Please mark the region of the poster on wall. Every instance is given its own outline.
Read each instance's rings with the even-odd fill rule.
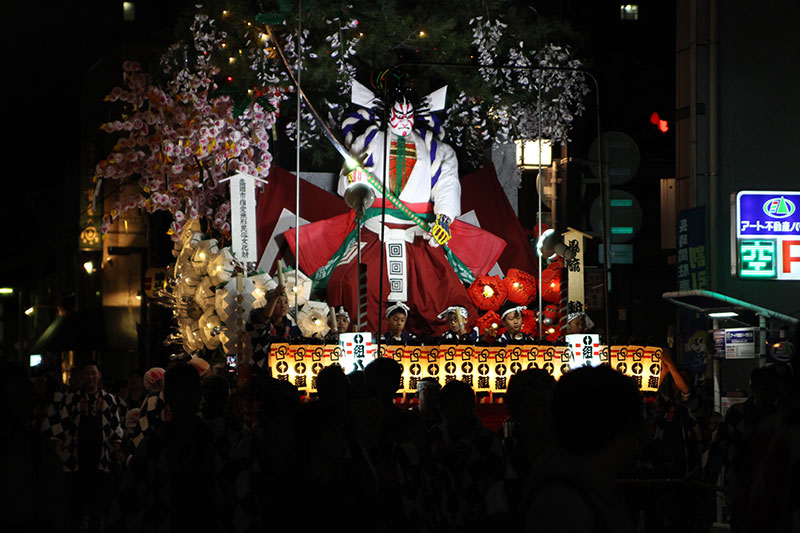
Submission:
[[[756,354],[756,332],[755,328],[730,328],[725,330],[724,340],[725,344],[725,359],[743,359],[754,358]]]

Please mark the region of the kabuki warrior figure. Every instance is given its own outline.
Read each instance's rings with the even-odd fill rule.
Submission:
[[[374,188],[376,200],[366,209],[362,218],[361,257],[367,268],[368,329],[377,332],[379,302],[402,301],[408,304],[408,327],[419,334],[444,332],[431,330],[431,325],[447,328],[436,319],[442,309],[453,305],[464,306],[470,316],[476,316],[476,310],[464,287],[477,276],[487,273],[497,260],[505,246],[505,241],[475,226],[455,219],[461,214],[461,191],[456,154],[450,146],[442,142],[443,132],[439,119],[431,113],[444,108],[446,86],[418,101],[410,91],[397,90],[392,94],[386,127],[382,130],[378,115],[384,111],[382,102],[365,86],[353,81],[352,102],[362,107],[347,116],[343,124],[344,144],[360,167],[345,165],[339,177],[338,193],[343,196],[351,184],[364,181]],[[312,273],[317,286],[327,286],[327,300],[332,305],[357,309],[357,243],[354,213],[301,227],[300,263],[304,271]],[[381,270],[383,276],[383,294],[379,294]],[[386,265],[381,269],[381,247]]]

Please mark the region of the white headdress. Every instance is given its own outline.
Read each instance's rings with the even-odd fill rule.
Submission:
[[[448,313],[457,313],[461,315],[465,320],[468,319],[468,313],[467,309],[461,306],[450,306],[438,315],[436,316],[440,320],[446,320]]]
[[[398,301],[392,305],[387,308],[385,315],[388,318],[396,309],[401,309],[407,317],[409,313],[409,307],[404,303]]]

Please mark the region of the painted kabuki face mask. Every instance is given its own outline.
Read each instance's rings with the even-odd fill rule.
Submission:
[[[403,137],[409,135],[412,129],[414,120],[414,110],[412,105],[404,99],[401,101],[395,102],[391,110],[389,121],[389,129],[394,134]]]

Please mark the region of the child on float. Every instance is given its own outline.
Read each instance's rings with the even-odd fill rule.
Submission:
[[[450,306],[438,315],[439,320],[447,321],[449,328],[440,338],[442,344],[475,344],[479,338],[478,328],[473,326],[472,330],[467,330],[468,313],[467,309],[461,306]]]
[[[351,331],[351,323],[350,316],[344,306],[340,306],[337,310],[333,311],[332,307],[330,308],[333,315],[332,320],[328,321],[331,328],[326,337],[326,342],[331,343],[338,343],[339,334]]]
[[[246,328],[251,334],[253,349],[253,360],[257,361],[269,354],[270,344],[278,342],[289,342],[301,336],[302,332],[289,316],[289,299],[283,286],[279,286],[268,293],[267,303],[264,307],[253,310],[250,316],[250,321],[246,324]]]
[[[335,317],[337,329],[338,334],[345,333],[351,331],[351,321],[350,316],[344,306],[340,306],[336,312]]]
[[[397,302],[388,307],[385,314],[388,325],[388,331],[383,334],[382,343],[388,345],[405,345],[416,340],[415,336],[405,331],[405,326],[409,312],[409,308],[404,302]]]
[[[533,342],[533,338],[522,331],[524,322],[523,311],[526,307],[509,302],[505,302],[500,308],[499,312],[501,320],[506,331],[497,337],[497,344],[505,345],[512,344],[529,344]]]

